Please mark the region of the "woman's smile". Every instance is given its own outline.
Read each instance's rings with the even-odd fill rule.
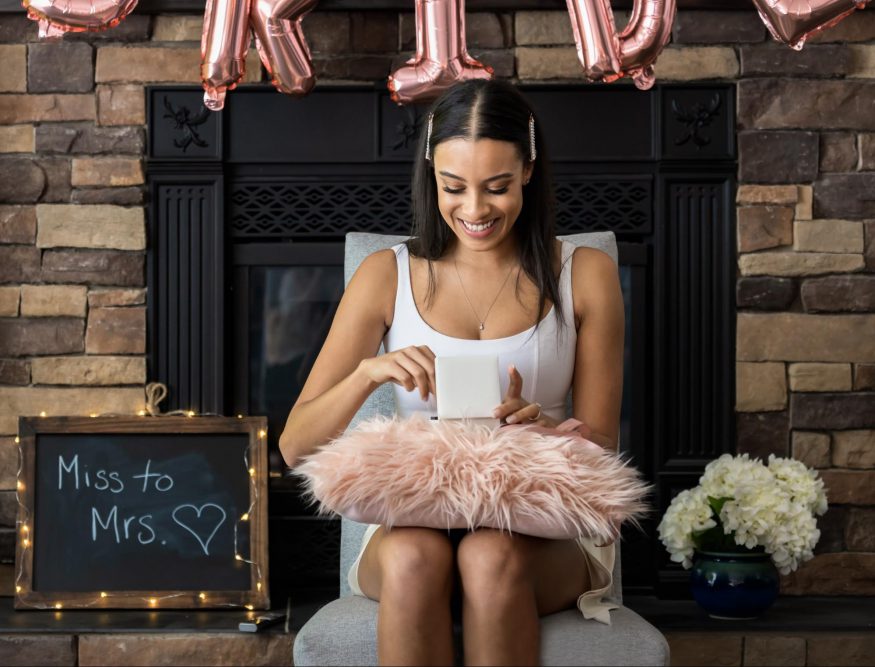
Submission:
[[[492,233],[496,229],[499,218],[488,219],[485,221],[474,222],[458,218],[459,221],[462,227],[469,236],[473,238],[484,238]]]

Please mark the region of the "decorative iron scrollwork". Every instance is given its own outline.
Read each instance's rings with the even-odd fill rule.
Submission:
[[[413,108],[408,106],[403,108],[405,117],[396,125],[396,131],[399,137],[398,141],[391,146],[394,151],[405,150],[408,148],[410,143],[415,141],[419,134],[422,123],[422,116],[418,115]]]
[[[174,123],[174,129],[182,131],[182,138],[173,140],[173,145],[185,152],[191,144],[203,148],[210,146],[198,133],[197,126],[202,125],[207,122],[211,112],[206,107],[202,106],[200,111],[195,116],[187,106],[181,106],[175,110],[166,95],[162,97],[164,106],[167,111],[163,117],[172,119]]]
[[[695,103],[691,109],[682,109],[676,100],[672,100],[671,106],[676,120],[685,125],[685,134],[673,142],[677,146],[681,146],[691,141],[699,149],[711,143],[710,137],[702,136],[699,131],[711,124],[721,106],[721,96],[716,92],[708,103]]]

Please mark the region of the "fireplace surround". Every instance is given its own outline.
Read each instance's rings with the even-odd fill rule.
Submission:
[[[147,91],[149,215],[148,302],[148,377],[169,385],[168,407],[224,414],[269,414],[271,430],[270,550],[272,593],[277,602],[287,595],[336,594],[339,522],[315,517],[303,504],[294,483],[284,476],[275,441],[330,322],[342,289],[343,235],[349,231],[410,233],[409,173],[423,110],[393,105],[383,86],[321,86],[304,99],[291,99],[262,84],[235,89],[221,114],[204,111],[199,86],[151,86]],[[685,573],[669,561],[655,537],[655,523],[676,490],[693,486],[707,460],[734,450],[735,282],[735,91],[732,85],[658,85],[646,93],[625,85],[599,87],[583,85],[521,85],[538,112],[555,181],[559,234],[610,229],[617,235],[627,315],[627,342],[621,446],[654,486],[652,519],[644,522],[644,532],[625,532],[623,581],[627,591],[681,596]]]

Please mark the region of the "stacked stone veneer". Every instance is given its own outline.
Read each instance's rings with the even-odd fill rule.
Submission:
[[[799,53],[771,42],[755,12],[680,12],[672,40],[655,67],[660,81],[737,80],[739,149],[737,398],[739,449],[758,455],[791,454],[822,471],[832,502],[816,559],[785,580],[785,592],[871,595],[875,588],[875,296],[875,10],[858,12]],[[201,16],[147,16],[134,13],[115,29],[95,35],[74,35],[58,43],[39,43],[35,25],[20,14],[0,16],[0,422],[0,531],[0,559],[12,560],[17,416],[40,414],[134,413],[142,408],[145,371],[145,296],[144,84],[155,82],[197,83]],[[415,46],[412,13],[374,12],[314,12],[303,22],[321,84],[382,80]],[[581,80],[566,12],[470,13],[467,36],[472,53],[494,67],[497,75],[518,80]],[[249,53],[247,82],[267,80],[254,49]]]

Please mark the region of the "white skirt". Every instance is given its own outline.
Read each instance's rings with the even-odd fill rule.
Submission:
[[[577,606],[586,619],[592,619],[610,626],[610,610],[617,608],[617,604],[605,601],[604,596],[610,593],[613,581],[612,574],[615,558],[615,548],[613,544],[604,547],[596,546],[593,540],[581,537],[577,542],[586,560],[592,586],[590,590],[584,592],[578,597]],[[348,573],[348,583],[354,595],[367,597],[362,591],[358,582],[358,572],[360,561],[369,541],[381,524],[369,524],[365,531],[359,553]]]

